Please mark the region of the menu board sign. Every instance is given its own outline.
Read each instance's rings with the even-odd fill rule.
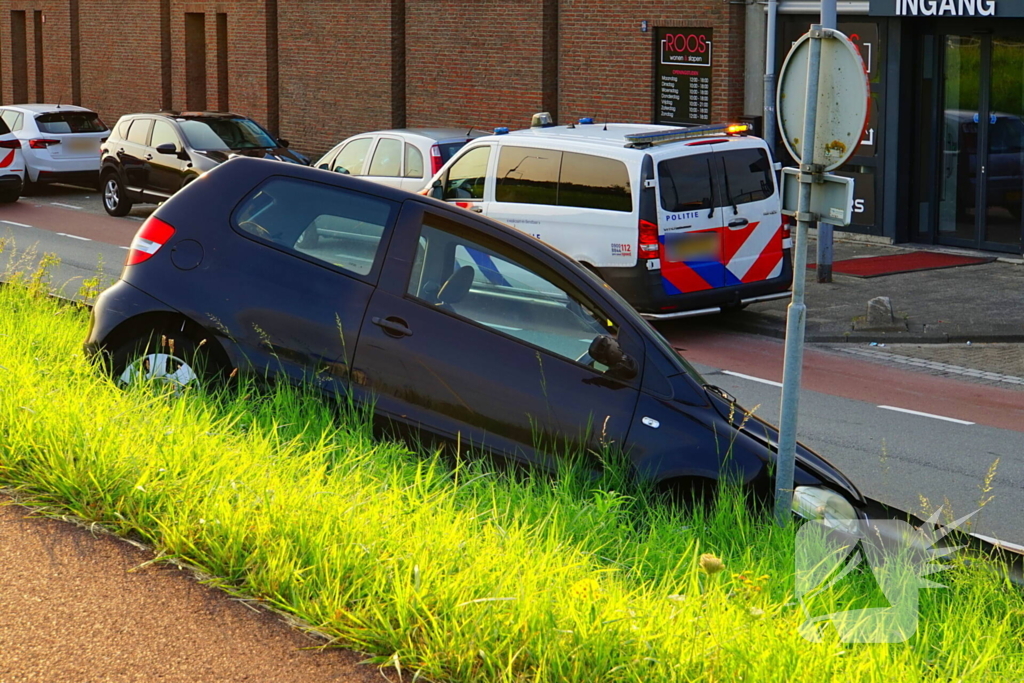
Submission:
[[[670,28],[658,27],[655,34],[655,124],[706,124],[711,122],[713,45],[713,28]]]

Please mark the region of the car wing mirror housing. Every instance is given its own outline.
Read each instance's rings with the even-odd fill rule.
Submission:
[[[155,148],[156,152],[160,154],[171,155],[176,155],[179,151],[177,145],[173,143],[164,143],[159,145]]]
[[[593,360],[610,368],[606,374],[621,380],[630,380],[638,375],[638,366],[636,361],[623,351],[619,343],[615,338],[608,335],[599,335],[591,342],[588,353]]]
[[[290,145],[290,141],[286,139],[282,138],[281,137],[278,141],[279,145],[284,148],[288,148]]]
[[[443,200],[443,184],[441,180],[435,180],[432,184],[430,190],[429,195],[436,199]]]

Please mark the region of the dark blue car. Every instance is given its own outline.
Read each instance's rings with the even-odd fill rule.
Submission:
[[[183,384],[237,371],[317,383],[328,394],[375,400],[376,420],[442,440],[474,445],[506,459],[551,469],[566,446],[595,451],[612,442],[626,451],[638,476],[674,491],[703,490],[726,475],[738,479],[761,499],[771,498],[777,431],[768,424],[745,414],[726,393],[711,386],[609,287],[572,260],[521,231],[432,199],[330,172],[279,162],[238,157],[214,168],[159,207],[138,231],[120,280],[101,295],[93,311],[86,351],[105,355],[116,378],[127,383],[143,376]],[[798,513],[852,518],[865,501],[852,483],[823,459],[801,446],[796,471]]]

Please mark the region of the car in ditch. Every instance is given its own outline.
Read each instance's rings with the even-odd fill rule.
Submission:
[[[774,427],[742,410],[728,394],[712,386],[609,286],[566,255],[517,229],[433,199],[340,174],[283,163],[239,157],[217,166],[163,204],[143,223],[133,241],[120,279],[97,299],[85,345],[88,354],[102,356],[117,382],[158,381],[184,385],[243,372],[319,386],[327,395],[373,401],[376,421],[448,442],[477,447],[515,463],[554,469],[565,452],[599,453],[610,444],[627,454],[636,477],[676,492],[704,491],[725,477],[743,483],[759,499],[771,498],[777,435]],[[865,501],[852,482],[821,457],[801,445],[797,455],[795,508],[806,516],[853,519]]]

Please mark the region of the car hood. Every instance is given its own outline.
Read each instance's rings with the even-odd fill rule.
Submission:
[[[213,150],[197,151],[198,154],[218,164],[226,161],[233,156],[243,156],[257,158],[263,158],[300,164],[308,166],[308,160],[287,148],[279,147],[275,148],[264,148],[229,150]]]
[[[778,450],[779,433],[776,427],[734,403],[730,402],[715,392],[706,390],[710,401],[720,415],[745,434],[769,448],[771,452],[777,454]],[[863,496],[854,484],[834,466],[824,458],[802,444],[797,443],[796,454],[796,465],[848,497],[852,503],[863,505],[865,501]]]

